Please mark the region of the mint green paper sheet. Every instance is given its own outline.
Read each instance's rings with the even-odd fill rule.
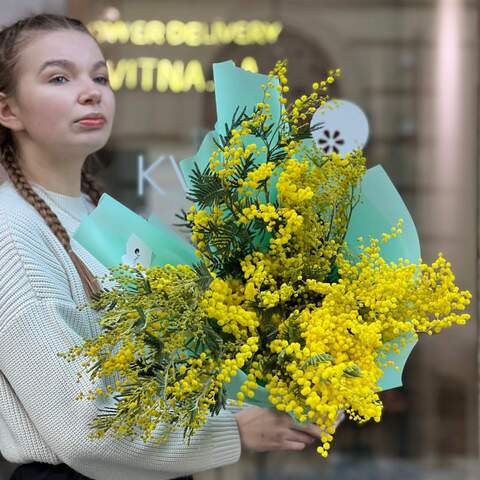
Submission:
[[[192,190],[192,182],[190,177],[194,168],[194,165],[197,164],[200,170],[203,171],[209,163],[209,159],[211,155],[216,149],[215,140],[218,140],[218,135],[213,130],[207,133],[202,142],[197,153],[193,156],[179,162],[179,166],[181,171],[188,191]]]
[[[198,151],[194,156],[184,159],[179,163],[187,188],[191,188],[190,175],[196,162],[201,172],[208,166],[210,156],[217,148],[214,141],[219,139],[219,135],[225,135],[225,124],[230,126],[235,111],[241,112],[245,106],[247,114],[251,114],[258,103],[264,101],[269,104],[273,124],[279,123],[282,106],[279,101],[279,93],[275,87],[279,84],[277,79],[273,80],[274,89],[267,89],[271,96],[269,99],[263,100],[264,92],[261,86],[269,81],[268,75],[249,72],[235,66],[233,60],[213,64],[213,74],[214,78],[217,119],[214,130],[207,133]],[[244,140],[244,144],[255,143],[260,147],[264,145],[256,138],[247,136]],[[261,164],[265,157],[260,155],[257,160]]]
[[[227,398],[232,399],[237,399],[237,393],[241,391],[241,387],[247,380],[247,376],[242,370],[238,370],[237,374],[233,377],[232,377],[230,382],[225,384]],[[270,408],[274,406],[268,399],[269,394],[267,389],[263,387],[259,387],[254,390],[254,396],[250,398],[246,396],[244,401],[251,405],[254,405],[265,408]]]
[[[233,60],[213,64],[213,71],[215,87],[215,94],[217,117],[217,121],[215,125],[215,132],[225,134],[225,124],[230,125],[234,114],[238,106],[240,111],[246,107],[246,114],[251,114],[256,104],[263,101],[264,93],[261,86],[268,83],[269,79],[268,75],[249,72],[235,66]],[[278,100],[279,96],[276,86],[279,85],[278,79],[272,79],[274,88],[267,91],[271,94],[270,98],[265,100],[270,106],[270,112],[275,123],[280,117],[281,109],[281,105]]]
[[[399,219],[403,217],[402,235],[392,239],[385,244],[381,244],[381,255],[384,260],[398,262],[399,258],[408,259],[412,263],[417,263],[421,256],[419,238],[412,218],[401,197],[382,166],[378,165],[367,170],[361,183],[361,191],[360,202],[354,208],[346,236],[346,241],[352,253],[358,256],[359,252],[357,238],[362,236],[367,244],[369,236],[380,239],[383,233],[390,233],[391,228],[396,225]]]
[[[410,334],[405,337],[406,343],[405,347],[399,347],[399,353],[392,352],[393,350],[387,353],[383,352],[386,356],[380,360],[383,364],[393,360],[394,365],[382,368],[384,372],[378,383],[378,385],[381,389],[383,391],[402,386],[403,385],[402,378],[403,369],[409,356],[418,341],[414,340],[412,335]],[[395,341],[386,342],[386,345],[395,343],[399,343],[399,339],[393,340]]]
[[[149,221],[129,209],[107,194],[103,194],[97,207],[87,216],[83,218],[73,237],[101,263],[107,268],[115,267],[122,263],[121,259],[125,252],[127,241],[133,233],[143,240],[153,252],[152,265],[179,264],[186,264],[191,265],[198,260],[194,253],[194,248],[167,226],[152,216]]]

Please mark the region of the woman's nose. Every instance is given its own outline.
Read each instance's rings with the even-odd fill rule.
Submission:
[[[91,103],[94,104],[99,103],[101,99],[101,93],[99,89],[92,86],[89,86],[91,87],[85,89],[81,94],[79,98],[80,103],[85,104]]]

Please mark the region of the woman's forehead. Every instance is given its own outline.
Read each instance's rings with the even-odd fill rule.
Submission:
[[[23,71],[37,74],[43,65],[47,62],[55,60],[65,60],[75,65],[80,68],[89,68],[100,60],[103,60],[103,56],[97,43],[89,34],[81,32],[68,30],[60,30],[62,31],[44,32],[35,33],[33,38],[28,39],[26,45],[21,49],[18,67]]]

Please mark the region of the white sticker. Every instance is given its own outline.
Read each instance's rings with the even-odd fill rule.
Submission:
[[[132,234],[127,241],[126,248],[126,252],[124,256],[122,256],[122,263],[127,264],[132,267],[134,267],[140,263],[143,267],[148,267],[151,265],[153,253],[146,243],[141,240],[136,234]]]
[[[357,149],[363,149],[367,141],[369,133],[369,127],[368,120],[364,112],[355,104],[349,101],[336,99],[327,102],[324,106],[319,108],[314,114],[311,121],[312,135],[317,146],[323,150],[327,155],[335,152],[343,157],[348,153]]]

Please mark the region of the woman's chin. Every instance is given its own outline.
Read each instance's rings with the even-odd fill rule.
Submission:
[[[78,155],[82,154],[84,155],[88,155],[97,151],[101,149],[107,144],[108,138],[98,138],[96,142],[95,139],[91,138],[80,142],[76,142],[74,145],[70,145],[69,149],[73,154]]]

